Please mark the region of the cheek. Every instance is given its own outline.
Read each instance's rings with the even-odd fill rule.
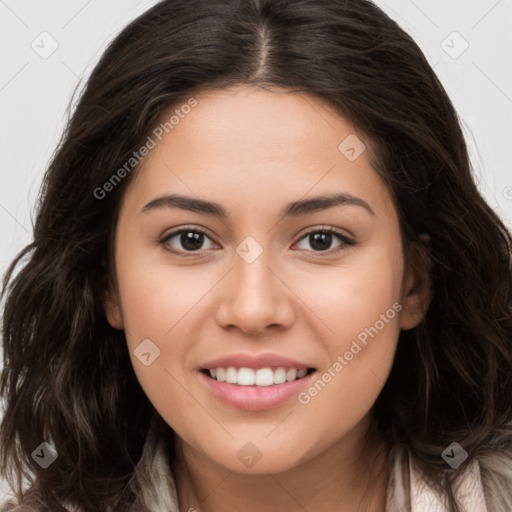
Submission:
[[[186,316],[214,284],[214,277],[207,271],[189,266],[166,265],[161,258],[148,257],[147,250],[132,250],[129,256],[119,255],[117,265],[120,292],[122,299],[123,318],[126,330],[129,335],[129,343],[136,343],[137,339],[152,338],[163,340],[171,339],[174,333],[188,323]]]
[[[379,252],[368,251],[365,257],[360,257],[351,264],[340,266],[338,271],[323,278],[308,279],[301,291],[308,305],[328,329],[321,329],[326,333],[321,340],[328,355],[325,366],[321,369],[317,380],[299,399],[299,403],[311,407],[310,412],[316,417],[325,415],[325,411],[330,411],[326,420],[335,431],[335,426],[355,421],[370,409],[377,398],[391,370],[400,331],[399,322],[401,309],[400,296],[402,273],[402,252],[387,248]]]
[[[189,273],[187,278],[177,269],[172,270],[156,266],[140,267],[133,261],[124,263],[119,261],[120,289],[127,342],[133,367],[138,380],[147,397],[167,422],[179,431],[185,430],[196,421],[194,416],[187,413],[196,410],[197,404],[186,390],[189,388],[185,369],[190,347],[189,341],[191,337],[186,331],[190,326],[188,322],[193,307],[207,291],[204,286],[190,285],[190,280],[198,278]],[[125,272],[124,282],[121,276]]]
[[[397,335],[398,313],[400,306],[393,308],[393,304],[399,303],[402,277],[402,254],[399,246],[397,250],[384,245],[350,255],[338,266],[327,271],[321,267],[303,274],[294,281],[294,290],[308,307],[325,326],[324,332],[329,340],[330,352],[343,349],[345,345],[376,323],[379,330],[390,334],[388,327],[394,325],[393,333]],[[385,325],[381,325],[383,314]]]
[[[370,411],[383,388],[392,368],[399,332],[398,314],[399,304],[395,304],[383,309],[382,317],[373,318],[363,327],[354,320],[337,323],[337,336],[329,343],[328,350],[330,355],[329,362],[319,371],[316,379],[298,397],[298,401],[305,409],[312,420],[309,435],[325,440],[326,446],[342,431],[349,431]],[[329,432],[331,437],[325,439],[325,431]]]
[[[125,244],[119,243],[116,257],[116,264],[123,319],[128,347],[135,372],[142,387],[153,404],[158,408],[156,401],[164,401],[175,408],[180,406],[180,388],[178,382],[182,382],[181,369],[187,356],[189,337],[183,331],[189,327],[188,318],[194,306],[209,289],[208,282],[213,281],[190,267],[172,267],[152,259],[151,252],[144,248],[139,248],[135,242],[130,245],[129,240],[125,238]],[[177,398],[179,402],[168,400],[169,395]]]

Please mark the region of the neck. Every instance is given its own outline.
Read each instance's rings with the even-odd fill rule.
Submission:
[[[194,449],[176,435],[176,459],[173,466],[181,512],[225,512],[247,508],[248,503],[252,512],[262,512],[270,510],[286,510],[290,512],[303,512],[310,509],[319,512],[384,512],[389,471],[387,463],[388,450],[373,425],[369,420],[365,435],[359,438],[357,443],[348,435],[317,455],[292,468],[278,473],[250,474],[241,474],[219,465]]]

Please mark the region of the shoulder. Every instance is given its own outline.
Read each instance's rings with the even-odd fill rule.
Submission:
[[[486,500],[478,461],[474,459],[460,476],[456,486],[454,493],[456,500],[465,512],[489,512],[486,505]],[[446,498],[442,496],[431,488],[425,481],[420,473],[415,468],[413,464],[410,464],[411,511],[437,510],[441,512],[448,512],[448,507]]]
[[[512,510],[512,446],[509,450],[485,455],[478,458],[483,486],[486,498],[488,512],[501,512],[505,510]]]
[[[453,491],[457,500],[466,512],[495,512],[512,511],[512,446],[510,450],[495,451],[474,458],[457,480]],[[395,447],[392,452],[391,465],[391,473],[388,488],[388,497],[387,512],[393,512],[397,510],[409,510],[413,512],[422,512],[426,510],[435,510],[441,512],[448,512],[445,499],[429,485],[414,463],[412,458],[406,449]]]

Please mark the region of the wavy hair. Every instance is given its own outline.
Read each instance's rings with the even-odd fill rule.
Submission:
[[[1,470],[15,491],[20,502],[37,504],[40,510],[65,511],[67,505],[81,511],[127,510],[138,498],[143,483],[134,476],[155,411],[137,381],[130,361],[124,333],[109,326],[102,306],[108,279],[113,277],[113,237],[122,193],[137,171],[136,166],[101,199],[97,192],[145,141],[169,110],[205,90],[220,89],[234,85],[277,86],[307,93],[329,103],[370,138],[375,170],[384,177],[393,195],[405,246],[419,248],[430,263],[432,298],[427,314],[417,328],[401,332],[392,372],[373,409],[378,426],[389,447],[405,447],[432,484],[448,497],[451,511],[459,511],[452,489],[462,471],[474,459],[486,460],[511,448],[512,390],[512,310],[511,235],[477,190],[458,116],[447,94],[416,43],[381,10],[368,0],[163,0],[134,20],[111,42],[91,74],[72,111],[59,144],[44,175],[31,242],[17,255],[5,274],[2,295],[5,300],[2,324],[4,362],[0,387],[6,410],[0,428]],[[482,472],[489,496],[512,509],[512,497],[498,494],[512,484],[504,478],[510,466],[502,473]],[[464,447],[470,457],[457,469],[450,469],[439,454],[454,440]],[[43,441],[57,447],[58,461],[43,470],[30,456]],[[429,245],[419,236],[425,233],[431,237]]]

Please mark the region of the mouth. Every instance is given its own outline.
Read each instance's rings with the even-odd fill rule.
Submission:
[[[198,373],[208,392],[225,405],[250,412],[263,411],[279,407],[288,403],[302,391],[311,384],[316,373],[316,368],[274,367],[251,368],[242,366],[238,367],[233,366],[223,367],[216,366],[215,368],[201,368]]]
[[[229,367],[203,368],[200,370],[206,377],[215,381],[246,387],[274,387],[287,383],[303,379],[317,370],[314,368],[274,367],[269,366],[255,369],[247,367],[242,367],[228,366]]]

